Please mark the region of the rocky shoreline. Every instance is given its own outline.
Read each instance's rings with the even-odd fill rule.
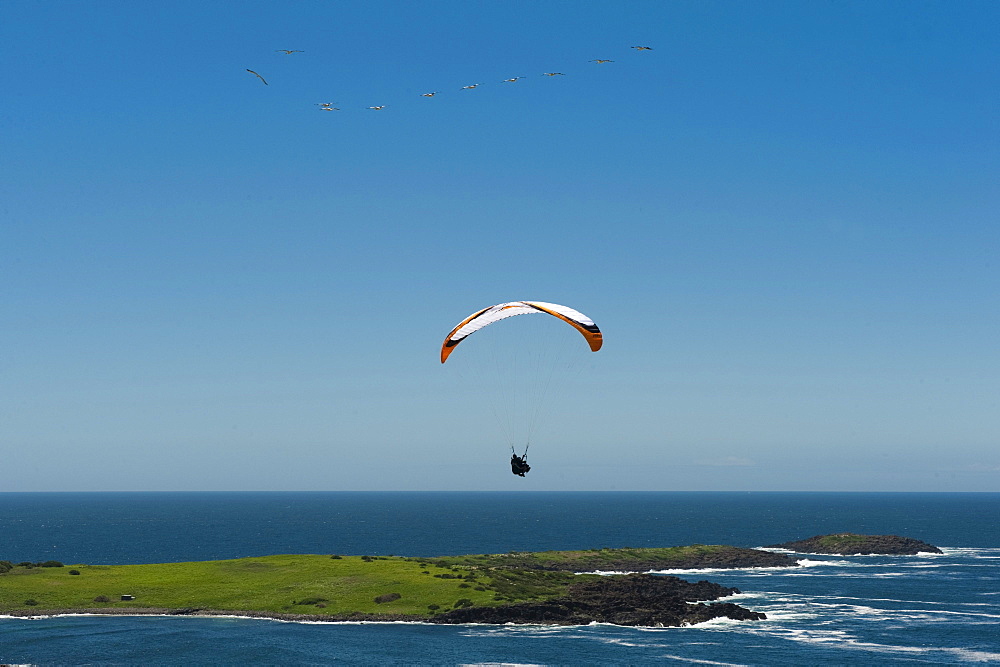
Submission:
[[[565,596],[540,602],[529,602],[493,607],[473,607],[457,609],[435,616],[430,622],[449,624],[467,623],[584,625],[594,622],[630,626],[659,627],[689,625],[723,617],[739,620],[764,620],[766,616],[731,603],[704,604],[698,601],[713,600],[738,593],[739,589],[726,587],[706,581],[691,583],[675,577],[644,574],[633,574],[606,577],[598,581],[583,582],[569,586]]]

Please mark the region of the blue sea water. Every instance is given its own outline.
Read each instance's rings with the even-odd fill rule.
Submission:
[[[789,493],[0,493],[0,560],[60,560],[67,563],[142,563],[218,559],[281,553],[434,555],[576,548],[666,546],[700,543],[755,547],[833,532],[907,535],[941,546],[946,554],[890,557],[798,555],[802,568],[668,572],[690,580],[706,579],[744,591],[730,600],[768,615],[767,621],[740,622],[721,620],[686,628],[626,628],[604,625],[570,627],[401,624],[294,623],[240,618],[62,616],[49,618],[0,618],[0,662],[42,664],[470,664],[656,664],[663,663],[788,665],[1000,663],[1000,494]]]

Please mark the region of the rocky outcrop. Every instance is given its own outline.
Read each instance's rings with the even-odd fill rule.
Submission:
[[[520,603],[495,607],[466,607],[439,614],[431,622],[449,624],[472,623],[502,624],[506,623],[575,625],[596,622],[635,626],[677,626],[697,623],[725,616],[737,620],[763,620],[766,616],[731,603],[704,604],[696,601],[713,600],[740,592],[739,590],[704,581],[692,583],[677,578],[644,574],[604,577],[603,579],[570,585],[565,596],[541,602]]]
[[[913,555],[921,552],[930,553],[943,553],[938,547],[916,539],[892,535],[864,535],[848,533],[816,536],[801,540],[774,545],[771,547],[786,549],[801,553],[833,554],[844,555],[864,554],[873,555]]]

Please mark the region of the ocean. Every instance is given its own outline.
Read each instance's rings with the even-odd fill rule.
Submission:
[[[67,616],[31,619],[0,617],[0,663],[35,664],[445,664],[605,665],[610,664],[824,665],[1000,663],[1000,494],[968,493],[390,493],[0,493],[0,559],[97,564],[176,562],[291,553],[322,553],[423,556],[562,549],[720,544],[756,547],[833,532],[904,535],[936,544],[946,553],[911,556],[826,556],[801,554],[802,568],[668,571],[691,581],[703,579],[742,589],[740,595],[725,599],[768,615],[766,622],[717,621],[684,628],[627,628],[605,625],[564,627],[467,625],[447,626],[413,623],[302,623],[240,618]]]

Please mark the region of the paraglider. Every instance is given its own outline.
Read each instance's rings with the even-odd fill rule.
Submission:
[[[537,357],[535,347],[545,347],[539,336],[533,335],[516,343],[512,354],[495,355],[484,365],[482,377],[477,377],[475,383],[480,386],[495,383],[500,394],[494,401],[494,412],[503,427],[505,417],[507,422],[506,434],[512,451],[511,468],[513,474],[522,477],[530,470],[526,457],[531,434],[552,378],[560,368],[546,360],[541,364],[549,367],[544,368],[537,364],[530,366],[515,357],[523,351],[525,357]],[[604,336],[593,320],[582,313],[564,305],[535,301],[513,301],[494,305],[478,311],[464,319],[449,332],[442,345],[440,355],[442,365],[446,362],[457,346],[473,334],[493,324],[518,315],[537,314],[549,315],[570,325],[583,336],[591,350],[595,352],[601,349]],[[537,384],[543,388],[533,396],[518,396],[522,385]],[[524,454],[518,456],[513,446],[524,437]],[[553,343],[561,352],[574,353],[578,350],[566,350],[562,338]],[[512,376],[518,373],[526,377],[526,384]]]
[[[512,473],[521,477],[524,477],[526,473],[530,471],[530,467],[526,460],[526,450],[524,455],[518,456],[516,452],[512,452],[511,463]]]

